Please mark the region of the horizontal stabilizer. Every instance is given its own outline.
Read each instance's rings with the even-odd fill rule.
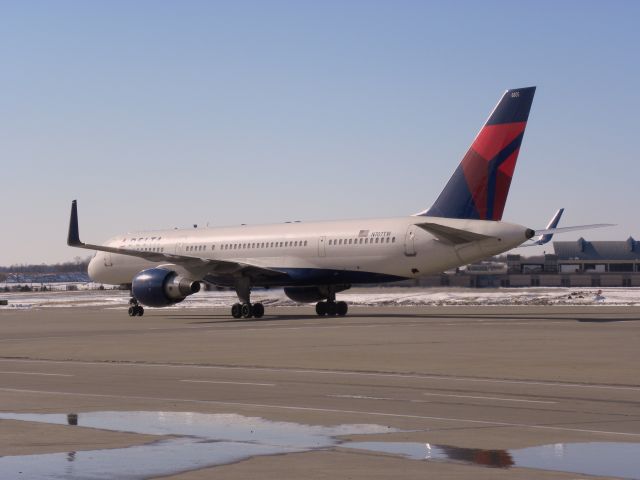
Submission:
[[[554,234],[560,234],[568,232],[575,231],[591,229],[607,227],[616,226],[613,224],[590,224],[592,225],[587,225],[566,227],[545,229],[535,231],[535,236]]]
[[[439,240],[452,245],[456,245],[461,244],[488,239],[492,237],[465,230],[458,229],[434,223],[421,223],[415,225],[435,236]]]

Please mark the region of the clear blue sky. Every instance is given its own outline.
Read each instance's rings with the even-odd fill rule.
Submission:
[[[406,215],[428,207],[437,196],[504,89],[534,85],[539,86],[503,219],[541,228],[558,206],[567,208],[563,225],[602,222],[617,223],[617,228],[582,233],[588,239],[640,238],[638,210],[640,79],[640,1],[575,2],[277,1],[137,1],[0,1],[0,141],[2,156],[2,213],[0,264],[63,261],[87,253],[64,245],[71,199],[79,199],[81,235],[95,243],[126,230],[212,224],[216,225]],[[576,240],[580,233],[562,237]]]

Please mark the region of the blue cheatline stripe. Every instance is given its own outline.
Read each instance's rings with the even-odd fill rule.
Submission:
[[[275,278],[263,277],[252,279],[253,286],[303,286],[318,285],[384,283],[405,280],[412,277],[405,277],[380,273],[360,271],[331,269],[303,268],[287,268],[269,267],[273,270],[281,271],[284,276]],[[205,281],[218,285],[225,286],[234,286],[234,277],[227,275],[207,275]]]

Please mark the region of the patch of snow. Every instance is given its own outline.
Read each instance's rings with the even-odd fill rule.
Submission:
[[[354,289],[338,294],[338,298],[347,302],[353,306],[396,306],[401,307],[428,306],[562,305],[640,305],[640,288],[538,288],[471,289],[455,288],[429,288],[425,289],[393,288]],[[128,304],[129,292],[119,290],[90,290],[84,289],[76,291],[19,292],[0,293],[0,298],[9,300],[9,305],[0,309],[21,308],[71,307],[75,306],[90,307],[122,308]],[[234,291],[205,291],[194,295],[168,309],[228,307],[238,301]],[[262,303],[266,306],[293,306],[300,305],[287,298],[282,289],[266,290],[257,289],[252,293],[252,301]]]

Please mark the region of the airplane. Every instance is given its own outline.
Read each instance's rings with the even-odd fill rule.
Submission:
[[[579,229],[608,226],[604,224],[539,230],[501,221],[536,87],[506,90],[445,187],[431,207],[419,213],[402,217],[213,228],[203,228],[132,232],[115,236],[102,245],[83,243],[79,235],[77,201],[72,202],[67,244],[71,246],[97,251],[88,266],[88,273],[94,281],[106,284],[130,285],[132,295],[129,308],[129,316],[143,316],[144,306],[163,307],[173,305],[198,292],[202,282],[235,289],[239,301],[231,307],[233,318],[260,318],[265,314],[262,303],[251,303],[251,289],[259,287],[281,287],[290,299],[303,303],[316,303],[315,310],[318,315],[347,315],[348,303],[336,300],[336,295],[354,285],[400,281],[440,272],[508,251],[535,237]]]

